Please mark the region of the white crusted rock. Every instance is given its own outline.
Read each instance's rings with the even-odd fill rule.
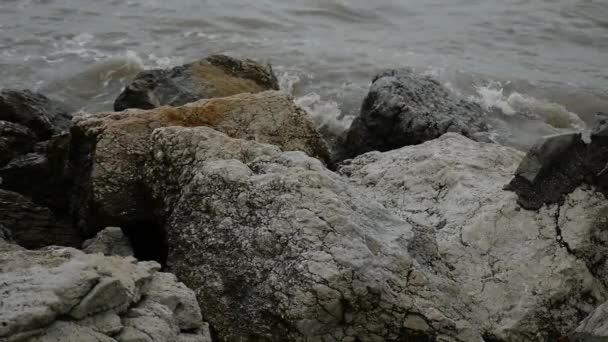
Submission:
[[[87,253],[100,253],[109,256],[133,256],[134,254],[129,238],[124,234],[121,228],[115,227],[107,227],[96,235],[93,239],[86,240],[83,245],[83,251]]]

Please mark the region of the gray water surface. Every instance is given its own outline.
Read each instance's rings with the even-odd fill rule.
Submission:
[[[281,79],[283,88],[296,96],[300,104],[313,113],[320,124],[340,129],[356,114],[374,73],[389,67],[409,66],[436,76],[455,91],[507,116],[505,122],[516,121],[507,113],[527,111],[527,118],[544,118],[548,115],[574,115],[589,123],[597,111],[608,111],[608,0],[289,0],[0,0],[0,87],[33,88],[66,101],[77,109],[88,111],[107,110],[124,85],[142,68],[168,67],[216,53],[223,53],[271,62]],[[544,133],[536,130],[532,128],[530,134]]]

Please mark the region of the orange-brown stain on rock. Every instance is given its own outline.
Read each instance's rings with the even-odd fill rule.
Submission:
[[[225,71],[221,68],[210,64],[207,62],[193,64],[192,68],[194,77],[199,83],[204,92],[207,93],[208,97],[224,97],[244,93],[256,93],[268,90],[251,80],[234,76]]]

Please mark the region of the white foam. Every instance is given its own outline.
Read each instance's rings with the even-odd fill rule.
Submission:
[[[583,130],[586,126],[577,114],[569,111],[566,107],[557,103],[539,99],[523,94],[517,92],[513,92],[507,95],[499,82],[492,82],[486,86],[476,87],[477,95],[471,97],[470,99],[480,104],[484,109],[489,110],[498,109],[506,116],[521,115],[543,120],[547,124],[559,129],[570,129]]]
[[[337,102],[333,101],[323,101],[320,95],[313,93],[308,94],[295,99],[295,103],[304,109],[310,114],[320,130],[334,135],[338,135],[345,131],[350,125],[352,121],[352,117],[343,116]]]

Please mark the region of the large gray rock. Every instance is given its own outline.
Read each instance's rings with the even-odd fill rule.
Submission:
[[[0,340],[5,341],[77,342],[82,341],[108,342],[115,341],[135,341],[120,337],[131,333],[143,338],[136,341],[174,342],[181,336],[198,336],[200,340],[208,339],[208,334],[193,293],[179,283],[174,278],[158,272],[161,266],[153,262],[138,262],[132,258],[108,257],[98,254],[87,254],[71,248],[55,247],[37,251],[18,249],[0,252]],[[158,287],[180,289],[174,293],[159,291]],[[183,321],[184,309],[190,314],[189,321]],[[187,309],[183,308],[173,303],[186,303]],[[149,333],[158,332],[151,340]],[[150,286],[154,289],[148,297],[148,290]],[[167,330],[162,327],[172,328]]]
[[[509,179],[523,156],[519,151],[492,144],[477,143],[461,136],[450,133],[430,142],[384,153],[368,153],[349,162],[339,170],[357,186],[400,217],[416,227],[430,227],[429,240],[437,249],[434,256],[418,253],[419,257],[430,263],[442,262],[449,266],[451,278],[458,283],[460,295],[468,295],[475,304],[471,309],[473,315],[466,318],[482,332],[486,341],[549,341],[567,335],[581,319],[606,297],[606,262],[607,244],[604,235],[608,214],[608,204],[603,195],[586,188],[579,188],[567,197],[563,204],[544,206],[537,212],[522,210],[517,203],[516,194],[500,189]],[[410,245],[409,253],[417,253]]]
[[[77,191],[74,202],[82,205],[84,211],[81,216],[89,223],[87,234],[93,235],[96,231],[109,225],[116,225],[126,228],[134,226],[147,226],[154,222],[152,203],[143,184],[144,165],[149,156],[149,137],[155,128],[170,126],[183,126],[187,127],[208,126],[236,138],[249,139],[273,144],[284,150],[300,150],[324,160],[328,159],[327,149],[308,114],[294,104],[291,96],[275,91],[253,94],[243,94],[222,98],[203,100],[180,107],[163,107],[151,110],[130,110],[119,113],[104,113],[78,118],[73,130],[74,139],[73,146],[79,146],[72,154],[74,158],[72,165],[80,172],[77,183],[88,185]]]
[[[605,194],[608,194],[608,131],[608,121],[605,117],[594,129],[591,135],[591,141],[584,141],[581,133],[568,133],[544,137],[534,146],[530,150],[515,173],[515,176],[507,186],[506,189],[514,191],[518,196],[518,201],[524,208],[537,210],[545,204],[563,203],[565,197],[583,184],[592,185]]]
[[[167,70],[158,69],[141,72],[124,90],[114,103],[114,110],[120,111],[130,108],[150,109],[166,105],[173,106],[181,106],[202,99],[231,96],[241,93],[255,93],[270,90],[279,90],[277,79],[269,65],[263,65],[248,59],[243,60],[221,55],[215,55],[199,61]]]
[[[436,138],[447,132],[455,132],[470,137],[483,137],[479,133],[487,131],[484,112],[479,105],[455,97],[437,81],[428,76],[421,75],[409,69],[400,69],[383,72],[376,76],[362,105],[360,114],[353,122],[347,133],[346,139],[344,143],[342,159],[349,158],[370,151],[386,151],[408,145],[419,144]]]

